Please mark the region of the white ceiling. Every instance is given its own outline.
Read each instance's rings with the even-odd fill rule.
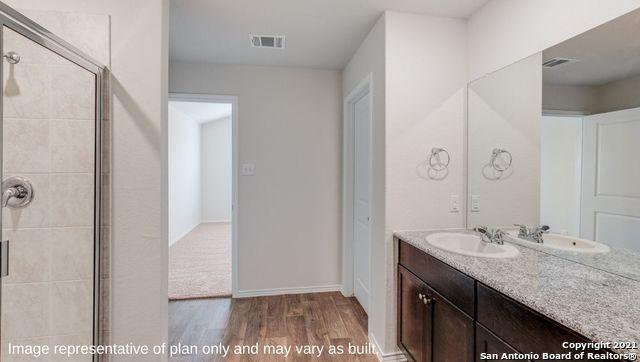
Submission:
[[[172,107],[200,124],[229,117],[232,113],[232,105],[229,103],[219,103],[197,102],[174,101],[170,101],[168,106]]]
[[[597,86],[623,79],[640,75],[640,24],[640,9],[632,12],[550,48],[544,51],[543,56],[544,60],[556,57],[571,58],[579,61],[544,70],[543,77],[545,84],[584,86]]]
[[[335,69],[342,69],[384,10],[388,10],[462,18],[467,18],[489,0],[171,0],[170,58],[174,61],[201,62],[232,64],[269,65]],[[249,35],[286,35],[286,50],[250,48]]]

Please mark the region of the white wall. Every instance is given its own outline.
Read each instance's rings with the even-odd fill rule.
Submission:
[[[542,110],[565,111],[576,112],[586,114],[590,114],[596,112],[598,107],[598,88],[589,86],[579,86],[551,85],[543,84],[542,93]]]
[[[124,0],[58,0],[54,2],[46,0],[6,0],[9,6],[24,9],[111,15],[111,59],[113,102],[112,110],[113,132],[112,150],[113,162],[112,217],[113,223],[111,263],[113,280],[111,287],[111,343],[160,344],[167,341],[167,232],[166,177],[166,165],[162,164],[166,153],[168,37],[168,0],[142,0],[136,2],[136,7],[145,11],[132,11],[131,2]],[[82,24],[59,24],[78,29],[74,33],[86,32]],[[140,361],[164,359],[157,356],[137,356]],[[114,361],[130,360],[130,358],[113,356]]]
[[[540,173],[540,223],[551,227],[553,232],[566,234],[578,237],[580,233],[580,209],[582,149],[582,117],[564,117],[544,116],[541,120],[540,140],[541,144],[540,159],[541,166]]]
[[[626,13],[640,7],[640,0],[612,0],[606,1],[594,0],[491,0],[468,20],[469,79],[474,79],[525,58]]]
[[[171,63],[170,91],[180,93],[227,94],[238,96],[239,163],[255,163],[255,176],[239,176],[238,237],[238,288],[241,294],[278,288],[295,288],[304,287],[338,289],[341,275],[340,211],[341,119],[341,74],[335,71],[294,68]]]
[[[169,236],[169,245],[173,244],[189,232],[202,221],[202,201],[203,191],[201,187],[201,127],[199,123],[175,107],[169,101],[168,124],[168,168],[169,182],[168,186],[169,196],[168,204]]]
[[[460,227],[464,225],[464,213],[449,213],[449,195],[459,195],[461,202],[464,198],[464,146],[462,142],[465,119],[466,63],[467,56],[466,41],[466,25],[464,20],[391,12],[386,12],[386,19],[386,193],[386,242],[387,294],[385,351],[396,349],[395,322],[395,258],[391,234],[397,230]],[[427,178],[417,170],[419,164],[427,160],[427,154],[434,146],[447,148],[451,156],[448,177],[438,181]]]
[[[543,85],[543,94],[542,101],[544,110],[553,110],[572,111],[579,112],[583,114],[592,114],[605,113],[620,110],[640,107],[640,77],[632,77],[598,86],[573,86]]]
[[[201,124],[201,147],[202,193],[201,218],[203,222],[231,221],[232,215],[232,122],[231,117],[230,117]]]
[[[633,77],[613,82],[597,87],[598,95],[597,113],[603,113],[640,107],[640,77]]]

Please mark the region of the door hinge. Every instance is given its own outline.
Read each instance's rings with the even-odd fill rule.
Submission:
[[[0,242],[0,278],[8,276],[9,272],[9,240],[4,240]]]

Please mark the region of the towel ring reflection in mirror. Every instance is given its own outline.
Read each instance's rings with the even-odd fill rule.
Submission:
[[[501,174],[506,171],[511,167],[513,159],[511,153],[504,149],[494,148],[492,152],[491,159],[491,166],[493,169]],[[503,161],[505,162],[498,162]],[[500,156],[503,155],[503,157]]]
[[[436,171],[441,171],[447,168],[450,162],[450,156],[447,150],[442,148],[433,147],[430,153],[428,163],[430,168]],[[446,161],[443,161],[441,154],[446,154]]]

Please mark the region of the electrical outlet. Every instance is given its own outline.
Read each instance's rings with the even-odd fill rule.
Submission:
[[[471,211],[474,212],[479,212],[480,210],[480,195],[472,195],[471,200]]]
[[[451,213],[457,213],[460,211],[459,204],[459,196],[457,195],[450,195],[450,207],[449,209]]]
[[[242,164],[241,174],[244,176],[251,176],[255,175],[255,165],[252,163],[244,163],[246,164]]]

